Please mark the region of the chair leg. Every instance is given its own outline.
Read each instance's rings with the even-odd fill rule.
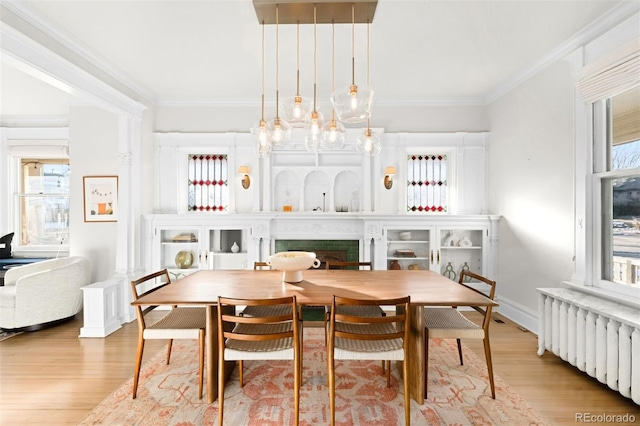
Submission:
[[[460,339],[456,339],[457,341],[458,352],[459,352],[460,365],[463,365],[463,358],[462,354],[461,341]]]
[[[391,377],[390,369],[391,371],[390,365],[390,361],[383,361],[383,363],[387,364],[387,367],[385,372],[387,384],[387,387],[390,388],[390,375]]]
[[[168,343],[167,354],[167,359],[166,364],[169,365],[170,361],[172,347],[173,339],[169,339]]]
[[[243,360],[238,360],[239,378],[240,387],[242,388],[244,384],[243,381]]]
[[[410,426],[410,409],[411,405],[410,400],[409,374],[409,368],[406,356],[403,362],[403,374],[404,394],[405,416],[405,425]]]
[[[132,399],[135,399],[137,395],[137,391],[139,380],[140,371],[142,360],[145,341],[141,334],[138,340],[138,345],[134,376],[133,385],[132,395]]]
[[[223,426],[224,395],[225,381],[224,379],[225,375],[225,369],[224,350],[222,347],[218,355],[218,412],[218,422],[219,426]]]
[[[204,369],[205,347],[205,330],[200,328],[199,333],[199,371],[198,375],[199,385],[199,399],[202,399],[203,395],[203,383]]]
[[[491,353],[489,338],[487,334],[483,340],[484,344],[485,357],[487,364],[488,374],[490,385],[492,398],[495,399],[495,388],[493,371]]]
[[[425,400],[427,399],[428,381],[428,359],[429,335],[428,328],[425,327],[424,338],[424,362],[423,366],[424,368],[424,396]]]
[[[302,356],[300,348],[296,348],[294,354],[294,409],[295,425],[299,425],[299,413],[300,395],[301,379],[301,375],[302,367],[301,369],[302,360]]]
[[[333,353],[328,353],[327,360],[328,364],[327,368],[327,372],[328,384],[330,396],[330,425],[333,426],[335,425],[335,361],[333,357]]]

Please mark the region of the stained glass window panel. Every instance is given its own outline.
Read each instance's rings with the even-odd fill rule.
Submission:
[[[214,211],[226,211],[228,207],[228,163],[226,155],[208,154],[194,154],[189,155],[188,166],[188,211],[201,211],[205,212]]]
[[[438,154],[436,155],[407,155],[407,211],[412,212],[421,212],[428,213],[432,212],[441,213],[447,211],[447,156]]]

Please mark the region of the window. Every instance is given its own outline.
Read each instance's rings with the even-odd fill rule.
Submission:
[[[447,167],[447,155],[443,154],[416,154],[407,156],[407,211],[419,213],[447,212],[448,206]]]
[[[27,247],[36,247],[68,244],[69,228],[69,161],[65,159],[20,158],[20,179],[16,196],[16,205],[18,209],[19,241],[17,245]]]
[[[228,178],[228,166],[227,155],[197,154],[191,154],[188,158],[188,211],[216,211],[220,212],[228,210],[229,197]]]
[[[594,187],[594,199],[601,201],[594,206],[596,210],[594,217],[598,219],[599,229],[594,235],[600,235],[599,259],[594,259],[599,268],[596,276],[601,282],[640,288],[640,86],[639,86],[594,104],[594,176],[597,183]]]

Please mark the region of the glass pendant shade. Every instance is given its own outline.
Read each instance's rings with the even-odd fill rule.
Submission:
[[[263,158],[268,156],[271,152],[271,145],[268,140],[267,122],[263,119],[256,123],[252,130],[255,138],[255,147],[254,154],[259,158]]]
[[[267,123],[267,139],[269,144],[273,146],[277,146],[285,144],[291,140],[291,128],[289,124],[284,120],[279,117],[275,117],[275,118]]]
[[[318,111],[311,111],[307,116],[305,120],[305,146],[308,151],[313,152],[321,151],[323,147],[323,136],[324,118],[322,113]]]
[[[364,87],[355,85],[351,85],[348,87],[337,90],[331,95],[330,100],[339,121],[346,123],[358,123],[366,121],[370,116],[371,111],[374,99],[374,91],[368,87]]]
[[[290,126],[295,128],[304,127],[305,123],[305,118],[311,109],[311,102],[303,100],[302,96],[298,95],[286,98],[280,108],[280,113],[283,119],[288,122]]]
[[[364,132],[357,137],[356,142],[356,146],[358,151],[362,152],[366,155],[373,157],[379,153],[381,149],[380,135],[373,133],[370,128],[366,128]]]
[[[328,148],[337,148],[342,147],[346,138],[346,133],[344,125],[334,119],[332,119],[325,124],[323,131],[323,145]]]

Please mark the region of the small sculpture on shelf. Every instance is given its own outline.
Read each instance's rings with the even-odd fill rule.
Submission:
[[[177,267],[181,269],[187,269],[191,267],[194,259],[193,254],[191,251],[181,251],[179,252],[178,252],[175,258],[175,262]]]
[[[239,245],[238,247],[237,241],[236,243],[235,241],[231,247],[231,252],[234,253],[238,253],[239,249]]]
[[[470,271],[470,268],[467,262],[464,262],[463,266],[461,268],[460,273],[462,274],[463,271]],[[466,276],[463,278],[464,282],[469,282],[471,281],[471,277],[467,276]]]
[[[452,280],[456,280],[455,279],[457,275],[455,271],[451,262],[448,262],[443,273],[443,275]]]
[[[390,263],[389,269],[392,270],[400,270],[402,269],[400,264],[399,264],[398,260],[391,260]]]

